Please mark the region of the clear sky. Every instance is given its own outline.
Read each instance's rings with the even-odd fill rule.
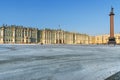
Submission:
[[[109,15],[111,7],[112,6],[114,7],[115,17],[115,32],[118,33],[120,32],[120,0],[0,0],[0,25],[5,24],[12,25],[10,24],[21,25],[31,27],[36,27],[40,29],[47,28],[55,29],[59,28],[58,25],[60,25],[60,28],[64,30],[75,32],[84,33],[92,35],[95,35],[109,33]]]

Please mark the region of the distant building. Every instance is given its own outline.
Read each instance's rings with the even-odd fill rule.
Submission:
[[[106,35],[100,35],[94,36],[95,40],[94,44],[108,44],[109,39],[108,41],[110,35],[108,34],[104,34]],[[116,44],[120,44],[120,34],[115,34]]]

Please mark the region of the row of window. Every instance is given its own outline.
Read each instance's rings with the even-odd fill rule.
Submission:
[[[6,39],[3,41],[8,42],[13,42],[13,40],[11,39]],[[16,42],[24,42],[24,40],[17,39],[17,40],[14,41]],[[36,39],[31,39],[31,42],[36,42]]]
[[[17,33],[14,35],[17,37],[23,37],[24,35],[25,34]],[[14,33],[5,33],[4,36],[11,36],[12,38],[13,34]],[[36,37],[36,34],[32,34],[31,37]],[[26,34],[25,36],[27,36]],[[29,34],[28,36],[30,36]]]

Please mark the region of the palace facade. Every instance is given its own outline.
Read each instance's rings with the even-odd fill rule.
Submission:
[[[36,28],[32,28],[20,26],[10,25],[12,26],[2,25],[4,26],[0,27],[0,44],[38,44],[36,43],[45,44],[106,44],[108,43],[109,35],[110,34],[100,35],[94,36],[90,36],[86,34],[82,34],[78,33],[65,31],[60,29],[42,29],[40,30]],[[119,44],[120,44],[120,34],[115,34],[116,43]]]
[[[0,43],[15,43],[19,44],[30,43],[37,43],[38,41],[38,29],[34,28],[27,28],[20,26],[10,25],[12,26],[2,25],[4,26],[0,27]]]
[[[88,40],[89,36],[85,34],[76,33],[72,32],[65,31],[60,29],[55,30],[51,29],[43,29],[45,30],[41,30],[41,36],[40,40],[41,38],[40,42],[44,44],[88,44]]]
[[[3,44],[15,44],[13,43],[20,44],[30,44],[35,43],[50,44],[89,44],[88,41],[89,43],[88,39],[89,41],[89,36],[85,34],[76,33],[72,32],[65,31],[60,29],[47,29],[39,30],[36,28],[31,28],[20,26],[10,25],[12,26],[2,25],[4,26],[0,27],[0,43]]]

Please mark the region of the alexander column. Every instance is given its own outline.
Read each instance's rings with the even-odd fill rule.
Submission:
[[[113,11],[113,8],[111,8],[111,11],[109,15],[110,17],[110,35],[109,39],[108,44],[114,44],[115,46],[116,42],[114,35],[114,15],[115,15]]]

